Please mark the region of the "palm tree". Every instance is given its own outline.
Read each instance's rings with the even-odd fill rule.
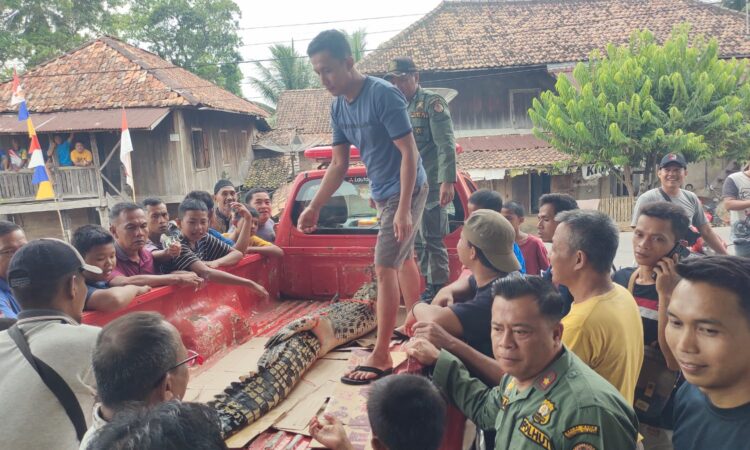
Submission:
[[[254,62],[260,77],[250,77],[249,81],[269,103],[276,105],[281,92],[288,90],[318,87],[318,81],[307,58],[298,54],[292,41],[291,45],[276,44],[269,47],[273,59],[265,66],[259,62]]]
[[[355,31],[351,34],[346,31],[342,30],[345,35],[346,36],[352,51],[353,58],[355,62],[359,61],[365,56],[366,44],[366,37],[367,33],[364,28],[360,28]]]

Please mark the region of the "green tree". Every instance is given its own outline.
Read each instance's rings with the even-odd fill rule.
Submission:
[[[161,57],[202,77],[240,96],[242,75],[237,63],[242,60],[238,50],[241,43],[238,33],[240,10],[233,0],[131,0],[131,7],[128,14],[122,16],[120,27],[124,36],[135,41]]]
[[[649,31],[634,32],[627,46],[608,45],[605,56],[594,50],[588,63],[579,63],[572,73],[578,88],[565,77],[557,79],[556,92],[545,91],[528,112],[534,124],[534,134],[571,156],[573,163],[590,164],[609,169],[626,185],[631,196],[635,193],[632,182],[634,172],[643,168],[650,187],[654,179],[656,163],[660,157],[669,152],[682,152],[690,162],[723,156],[740,157],[750,149],[750,85],[747,81],[748,64],[744,61],[718,59],[718,42],[699,36],[690,41],[688,25],[677,27],[664,45],[659,45]]]
[[[350,47],[352,51],[352,55],[355,63],[360,61],[365,56],[366,46],[366,37],[367,33],[364,27],[356,30],[350,34],[348,31],[342,30],[346,37],[349,43]]]
[[[80,45],[98,34],[115,32],[114,9],[122,5],[124,0],[2,0],[0,4],[0,66],[19,65],[30,67],[55,57]]]
[[[250,77],[249,81],[269,103],[276,105],[281,93],[286,90],[314,88],[319,86],[317,78],[308,59],[298,54],[292,41],[291,45],[276,44],[269,47],[272,57],[267,66],[255,61],[255,67],[260,77]]]
[[[732,9],[738,11],[744,11],[747,6],[747,0],[722,0],[721,5],[727,8]]]

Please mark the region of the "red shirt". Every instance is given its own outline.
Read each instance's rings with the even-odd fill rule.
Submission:
[[[115,242],[116,254],[116,265],[109,278],[110,280],[115,277],[120,276],[128,277],[138,275],[152,275],[156,273],[155,270],[153,257],[150,251],[146,250],[145,247],[139,250],[139,261],[137,262],[131,261],[122,249]]]
[[[529,234],[524,242],[518,244],[525,260],[526,268],[526,273],[530,275],[538,275],[550,266],[546,247],[541,239],[535,236]]]

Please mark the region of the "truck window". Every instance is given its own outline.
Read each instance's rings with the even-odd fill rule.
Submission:
[[[318,230],[314,234],[378,234],[379,226],[377,219],[377,210],[370,206],[370,196],[369,179],[365,177],[346,177],[342,184],[321,210],[318,226]],[[307,180],[301,187],[295,199],[292,215],[293,223],[295,227],[300,214],[310,202],[320,187],[321,179]]]

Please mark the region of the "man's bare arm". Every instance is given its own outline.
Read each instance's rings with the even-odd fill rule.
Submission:
[[[709,223],[704,223],[699,229],[700,233],[706,243],[718,254],[723,255],[728,255],[727,250],[724,244],[717,234],[713,230]]]
[[[419,154],[412,132],[403,137],[395,140],[394,139],[393,143],[401,153],[400,178],[400,194],[399,203],[394,220],[394,230],[398,241],[405,239],[411,234],[414,225],[411,220],[411,199],[414,191],[417,174],[417,165]]]

